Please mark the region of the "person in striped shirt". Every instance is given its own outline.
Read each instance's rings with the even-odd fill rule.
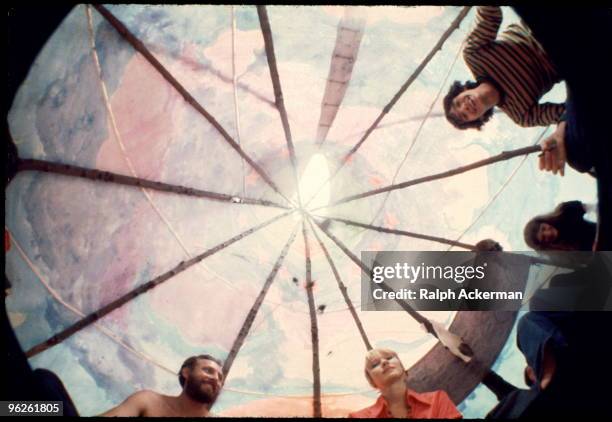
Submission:
[[[482,6],[477,9],[475,28],[467,38],[466,46],[463,51],[464,60],[475,77],[477,82],[462,83],[455,81],[444,100],[445,113],[448,120],[459,129],[475,128],[480,129],[485,122],[489,120],[493,112],[496,105],[521,127],[545,126],[559,122],[564,111],[564,104],[539,103],[540,98],[562,79],[546,53],[527,28],[518,24],[509,25],[506,31],[498,36],[499,27],[502,21],[502,12],[499,6]]]
[[[544,153],[540,156],[539,169],[564,174],[566,155],[564,137],[566,126],[564,119],[565,105],[554,103],[540,103],[540,98],[562,79],[550,58],[540,44],[532,35],[530,30],[522,24],[511,24],[503,33],[497,36],[502,20],[502,12],[500,6],[479,6],[476,15],[476,26],[467,39],[463,54],[466,63],[477,80],[463,84],[455,80],[444,100],[445,114],[449,122],[459,129],[480,128],[492,117],[494,107],[497,106],[521,127],[544,126],[558,123],[557,130],[542,143]]]

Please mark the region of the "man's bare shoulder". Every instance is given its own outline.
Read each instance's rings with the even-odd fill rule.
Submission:
[[[136,392],[129,397],[139,400],[160,400],[168,396],[165,396],[161,394],[151,390],[141,390],[137,392]]]
[[[132,394],[122,403],[118,406],[102,415],[103,416],[150,416],[158,414],[168,405],[168,403],[172,398],[150,390],[142,390]]]
[[[168,412],[170,408],[174,407],[176,397],[174,397],[162,394],[149,390],[142,390],[133,394],[131,397],[140,404],[146,414],[154,414],[149,416],[164,414]]]

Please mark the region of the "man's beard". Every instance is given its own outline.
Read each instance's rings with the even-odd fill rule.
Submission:
[[[215,390],[211,392],[205,391],[202,389],[204,382],[191,380],[187,379],[185,385],[185,391],[188,396],[192,399],[207,405],[212,406],[216,400],[218,396],[219,392]],[[209,386],[214,389],[212,382]]]

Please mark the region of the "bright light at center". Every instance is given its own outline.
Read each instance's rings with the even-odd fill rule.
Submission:
[[[327,160],[323,154],[315,154],[308,163],[299,181],[299,187],[301,195],[303,201],[307,202],[320,188],[320,191],[317,195],[308,205],[308,209],[313,209],[328,205],[330,201],[330,187],[329,180],[330,174]],[[325,209],[316,211],[320,215],[325,213]],[[321,188],[322,183],[326,184]]]

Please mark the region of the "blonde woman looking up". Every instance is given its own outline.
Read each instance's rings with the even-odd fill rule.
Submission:
[[[435,419],[439,418],[452,419],[463,418],[445,391],[441,390],[430,392],[418,393],[410,389],[407,384],[407,372],[395,351],[387,349],[371,349],[366,355],[364,373],[371,386],[379,390],[381,394],[374,405],[358,411],[350,413],[348,417],[361,418],[404,418]]]

